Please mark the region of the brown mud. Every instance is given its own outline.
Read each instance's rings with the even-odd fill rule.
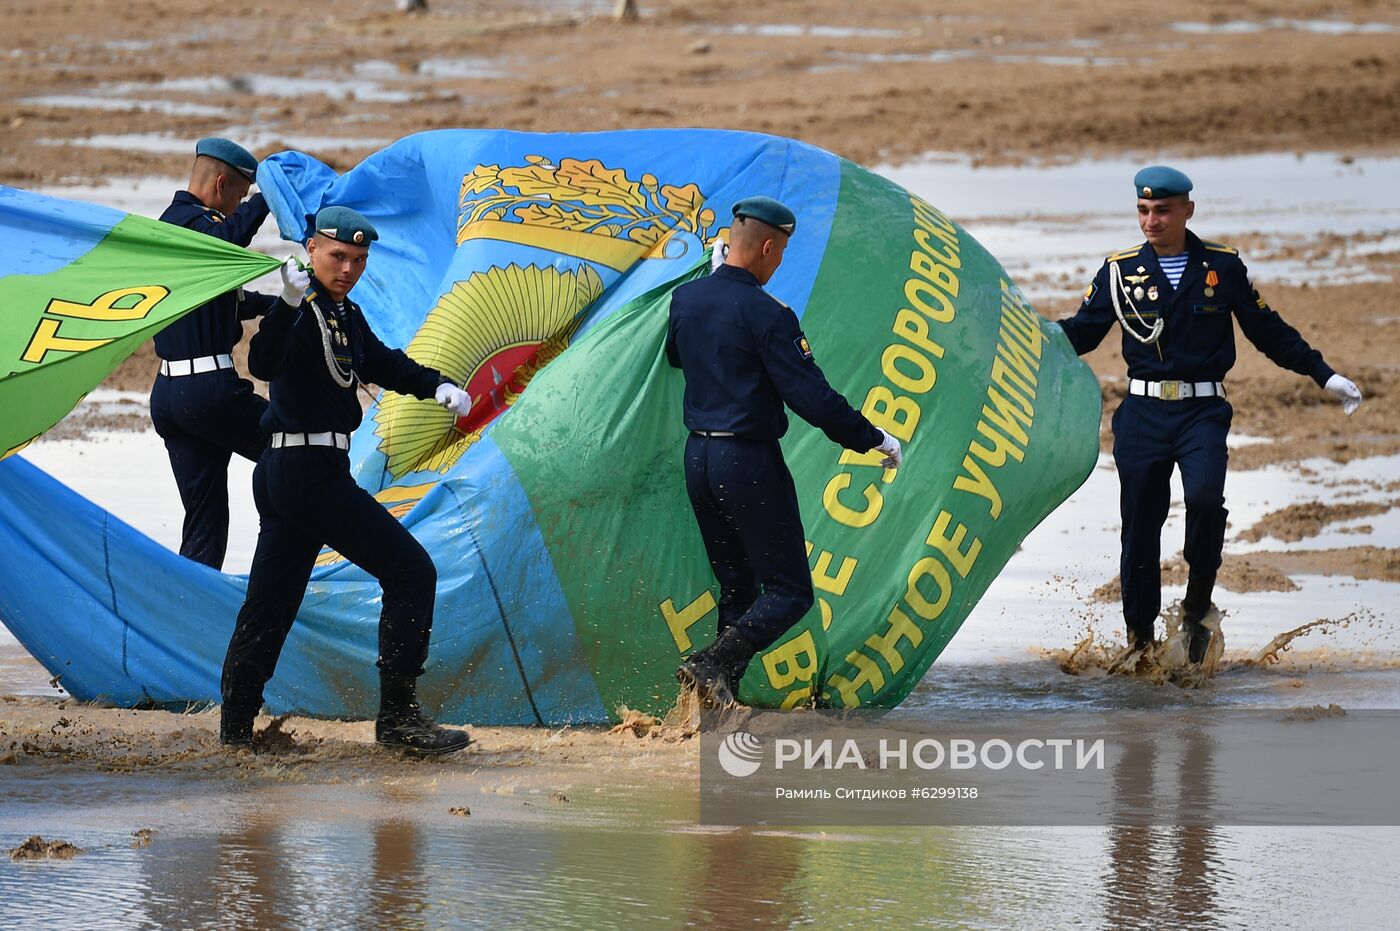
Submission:
[[[167,773],[262,784],[344,782],[391,777],[431,779],[453,775],[475,775],[489,792],[564,793],[579,785],[646,783],[665,773],[668,778],[691,778],[698,772],[694,733],[654,726],[644,736],[622,727],[471,727],[474,745],[464,752],[425,760],[382,749],[373,742],[373,722],[326,721],[292,716],[257,718],[254,751],[225,749],[218,744],[218,710],[185,714],[100,707],[69,700],[0,696],[0,753],[12,754],[16,776],[51,768],[108,773],[136,773],[155,767]]]
[[[16,847],[8,851],[11,860],[70,859],[86,851],[66,841],[55,839],[45,840],[42,836],[33,835]]]
[[[1294,503],[1285,508],[1267,514],[1253,526],[1240,533],[1238,539],[1254,542],[1270,537],[1287,542],[1294,542],[1320,534],[1329,524],[1386,513],[1399,502],[1358,502],[1329,504],[1318,501]]]
[[[1234,592],[1288,592],[1299,589],[1291,576],[1298,575],[1346,576],[1354,578],[1393,582],[1400,581],[1400,550],[1367,545],[1318,550],[1260,551],[1243,554],[1224,554],[1217,579],[1217,587]],[[1186,585],[1189,568],[1181,555],[1161,562],[1162,584],[1168,586]],[[1111,604],[1121,601],[1121,579],[1116,574],[1113,579],[1095,589],[1091,596],[1094,601]]]
[[[804,139],[862,163],[897,161],[934,149],[963,151],[990,162],[1171,146],[1207,153],[1334,147],[1356,153],[1394,146],[1400,121],[1400,68],[1395,35],[1360,33],[1325,37],[1295,29],[1182,33],[1172,25],[1291,17],[1400,24],[1396,6],[1371,0],[1295,3],[1249,0],[1227,10],[1205,0],[1123,10],[1091,0],[1036,5],[1004,0],[884,0],[876,5],[824,0],[786,2],[643,0],[638,21],[614,23],[609,2],[557,4],[493,0],[433,0],[428,15],[400,16],[390,0],[350,0],[289,14],[260,0],[129,2],[121,0],[62,0],[41,4],[10,4],[5,16],[10,55],[0,57],[0,126],[6,127],[0,182],[24,186],[61,180],[180,174],[185,156],[78,144],[95,133],[166,133],[189,139],[251,125],[271,139],[257,154],[284,147],[281,140],[306,134],[390,140],[423,129],[466,126],[573,132],[647,126],[711,126],[765,132]],[[126,96],[140,97],[144,88],[183,77],[209,80],[184,96],[213,113],[80,109],[30,99],[122,85]],[[274,97],[255,92],[257,76],[360,78],[353,66],[375,63],[374,76],[413,94],[407,101],[334,88]],[[379,146],[349,145],[331,160],[345,169]],[[1149,87],[1178,89],[1177,95],[1124,91]]]

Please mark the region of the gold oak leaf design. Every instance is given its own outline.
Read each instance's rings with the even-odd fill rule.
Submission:
[[[469,173],[463,177],[459,198],[464,199],[471,194],[480,194],[497,186],[501,183],[499,165],[478,165]]]
[[[524,197],[548,197],[555,200],[578,200],[584,192],[561,182],[556,176],[556,171],[545,166],[535,166],[503,169],[500,173],[500,178],[503,184],[516,188]]]
[[[664,199],[667,210],[693,222],[694,218],[701,208],[704,198],[697,184],[691,183],[681,187],[670,185],[664,185],[660,188],[660,192]]]
[[[537,204],[528,204],[518,210],[515,215],[525,224],[563,230],[588,231],[597,222],[596,218],[590,218],[565,209],[557,205],[542,206]]]
[[[639,184],[629,181],[624,169],[608,169],[598,160],[594,159],[582,161],[570,158],[563,158],[557,173],[560,181],[583,192],[583,196],[576,198],[582,203],[589,206],[603,206],[610,205],[639,210],[646,206],[646,199]]]

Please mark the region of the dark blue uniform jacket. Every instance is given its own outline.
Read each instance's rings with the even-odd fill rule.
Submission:
[[[1187,231],[1188,264],[1175,290],[1160,268],[1153,248],[1147,242],[1107,257],[1076,314],[1059,322],[1079,355],[1093,350],[1118,322],[1110,293],[1110,265],[1118,263],[1128,292],[1141,286],[1144,295],[1134,301],[1144,321],[1137,321],[1120,291],[1119,300],[1124,314],[1139,332],[1147,333],[1160,314],[1166,323],[1158,343],[1145,345],[1124,332],[1123,353],[1130,377],[1148,380],[1223,381],[1236,359],[1232,320],[1237,320],[1244,335],[1277,365],[1310,377],[1323,386],[1334,372],[1315,349],[1260,298],[1236,249],[1204,241]]]
[[[154,336],[156,353],[164,360],[182,360],[229,353],[243,336],[240,320],[262,316],[278,302],[276,297],[236,289],[219,296],[173,322]],[[160,220],[197,231],[231,243],[246,247],[270,211],[261,193],[254,194],[229,217],[209,207],[188,191],[180,191],[162,214]]]
[[[270,404],[261,424],[267,432],[353,432],[362,420],[362,409],[356,394],[356,380],[425,399],[433,398],[437,387],[446,380],[436,371],[414,362],[403,351],[387,347],[373,334],[357,304],[347,298],[339,309],[322,287],[313,277],[308,295],[297,308],[277,299],[250,343],[249,368],[253,375],[270,382]],[[337,374],[350,385],[342,387],[335,378]]]
[[[673,292],[666,349],[670,365],[683,369],[685,375],[684,422],[690,430],[727,431],[745,438],[775,440],[785,435],[788,423],[783,404],[842,446],[862,453],[882,442],[881,432],[830,386],[814,359],[793,311],[763,291],[750,271],[724,264],[707,277],[683,285]]]

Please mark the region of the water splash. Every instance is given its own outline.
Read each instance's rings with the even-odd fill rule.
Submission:
[[[1167,637],[1147,648],[1136,648],[1113,641],[1100,642],[1091,628],[1071,650],[1053,649],[1045,653],[1065,674],[1089,677],[1112,675],[1141,679],[1158,685],[1170,683],[1185,688],[1199,688],[1223,669],[1224,637],[1221,627],[1223,614],[1213,606],[1201,622],[1212,634],[1206,655],[1199,665],[1188,660],[1188,637],[1183,628],[1181,606],[1176,602],[1162,614]]]

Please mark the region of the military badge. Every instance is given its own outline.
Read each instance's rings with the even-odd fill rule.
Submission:
[[[794,343],[802,359],[806,361],[813,361],[813,354],[808,340],[804,335],[797,338]]]
[[[1154,285],[1147,288],[1147,298],[1152,301],[1157,301],[1159,296],[1158,286]]]

